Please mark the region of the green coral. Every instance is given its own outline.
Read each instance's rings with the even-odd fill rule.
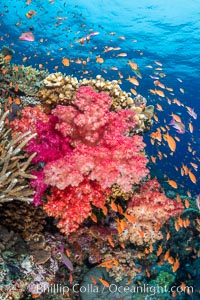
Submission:
[[[155,279],[156,280],[152,280],[149,284],[153,286],[154,285],[162,287],[166,289],[170,289],[169,288],[174,281],[175,280],[175,276],[171,273],[163,271],[161,271]]]

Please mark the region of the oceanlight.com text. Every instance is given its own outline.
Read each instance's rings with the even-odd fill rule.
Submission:
[[[110,290],[108,291],[112,294],[117,294],[115,293],[122,294],[147,294],[151,296],[169,293],[173,293],[175,292],[178,294],[184,293],[189,294],[193,294],[194,291],[193,286],[184,286],[186,287],[178,286],[172,286],[169,290],[166,285],[162,287],[157,285],[153,285],[146,284],[139,286],[128,286],[130,285],[125,286],[114,284],[110,284],[110,286],[108,287],[91,284],[82,285],[78,284],[74,284],[74,285],[70,287],[68,286],[59,284],[47,285],[38,284],[37,288],[37,293],[40,294],[44,293],[59,294],[63,294],[63,295],[70,292],[71,291],[74,293],[81,293],[96,294],[101,293],[105,290]]]

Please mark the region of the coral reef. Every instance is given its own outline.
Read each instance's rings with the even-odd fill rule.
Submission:
[[[28,240],[24,241],[19,234],[12,231],[8,231],[5,227],[0,226],[0,298],[12,300],[24,299],[28,294],[33,297],[37,296],[38,297],[51,287],[55,283],[60,284],[62,278],[57,278],[57,273],[63,264],[62,255],[63,238],[57,234],[56,237],[57,241],[56,242],[57,246],[56,248],[54,238],[51,234],[47,234],[47,238],[43,235],[37,234],[30,236]],[[62,280],[63,284],[66,279],[66,275]]]
[[[150,281],[151,286],[152,285],[153,285],[157,286],[156,285],[160,286],[164,288],[165,286],[168,290],[170,286],[174,281],[175,277],[175,275],[173,274],[165,271],[161,271],[156,277],[154,280]]]
[[[65,105],[72,104],[73,100],[75,99],[77,90],[82,86],[91,86],[95,92],[103,92],[108,94],[111,98],[112,104],[116,110],[130,106],[133,102],[133,99],[130,97],[132,93],[127,93],[122,91],[116,80],[110,81],[103,78],[99,75],[97,75],[96,79],[89,79],[83,78],[85,79],[78,81],[77,77],[65,76],[60,72],[58,73],[54,73],[47,76],[44,81],[44,87],[41,88],[37,95],[43,104],[51,105],[51,107],[55,107],[59,104]]]
[[[5,47],[0,53],[1,83],[0,95],[6,109],[11,110],[2,115],[0,121],[0,206],[0,221],[7,229],[0,227],[0,291],[3,296],[15,300],[26,296],[25,289],[33,298],[50,299],[50,295],[45,295],[45,291],[53,284],[61,281],[71,287],[75,283],[79,284],[88,269],[103,269],[98,277],[93,279],[100,287],[102,283],[99,278],[109,278],[109,283],[119,283],[125,286],[130,283],[136,283],[137,279],[162,285],[165,280],[174,281],[173,275],[170,279],[165,272],[155,278],[152,266],[159,260],[170,269],[171,265],[164,253],[154,250],[169,247],[169,232],[167,239],[162,226],[172,217],[176,216],[183,211],[183,205],[166,197],[157,181],[151,180],[145,182],[148,172],[142,133],[151,127],[154,107],[148,106],[145,98],[139,94],[133,99],[131,94],[121,90],[119,82],[106,80],[99,75],[94,79],[79,80],[75,77],[56,73],[52,74],[29,67],[11,65],[12,51]],[[194,242],[199,225],[190,222],[188,240]],[[175,223],[176,230],[183,230],[188,223],[179,217]],[[173,245],[172,258],[178,260],[177,240]],[[196,249],[189,252],[194,256],[198,257],[199,249],[195,243]],[[76,299],[82,296],[78,293],[73,296],[71,292],[66,296]],[[181,259],[181,263],[186,263],[187,258]],[[196,231],[192,231],[192,227],[196,226]]]
[[[13,56],[14,52],[13,50],[9,48],[4,46],[0,51],[0,69],[2,69],[2,70],[7,67],[10,63],[11,58],[12,60],[12,54]]]
[[[48,75],[48,72],[43,70],[38,70],[31,66],[25,67],[24,65],[20,65],[11,64],[12,57],[14,53],[14,51],[7,47],[3,47],[0,51],[0,90],[1,104],[4,104],[6,108],[8,108],[11,110],[18,110],[20,107],[19,103],[23,102],[25,104],[31,100],[27,97],[30,96],[33,104],[37,104],[37,100],[33,96],[38,92],[42,84],[43,79]],[[14,108],[10,109],[11,102],[17,105]],[[26,96],[26,101],[24,98]]]
[[[42,80],[46,77],[48,73],[45,71],[40,71],[30,66],[26,67],[22,65],[22,66],[13,65],[9,63],[5,64],[2,66],[0,76],[1,88],[2,92],[3,90],[9,92],[10,96],[14,97],[14,99],[17,95],[20,96],[34,96],[39,90],[42,84]]]
[[[44,228],[47,223],[45,219],[47,216],[43,209],[40,207],[36,207],[33,203],[29,203],[18,201],[11,201],[13,202],[8,202],[3,204],[0,208],[0,223],[4,226],[10,230],[13,230],[21,235],[24,239],[28,239],[30,235],[37,233],[42,233],[44,230]]]
[[[34,192],[28,183],[27,179],[36,178],[30,174],[29,166],[35,154],[34,152],[31,156],[27,156],[25,153],[21,152],[24,147],[35,135],[30,134],[30,131],[23,134],[20,133],[15,136],[15,138],[11,139],[10,134],[10,130],[6,128],[5,124],[5,120],[8,114],[8,110],[7,112],[0,116],[0,204],[14,200],[17,200],[31,202]]]
[[[49,117],[49,123],[39,122],[36,123],[35,108],[25,108],[22,112],[22,118],[11,123],[12,128],[16,131],[25,131],[28,127],[33,132],[37,131],[37,139],[32,140],[28,145],[27,150],[29,153],[38,152],[33,162],[45,162],[46,164],[43,169],[43,175],[39,172],[37,187],[41,186],[42,180],[45,184],[56,187],[63,190],[69,186],[78,186],[87,176],[89,180],[96,181],[104,189],[112,187],[113,184],[117,184],[123,192],[130,192],[134,183],[139,183],[140,180],[147,175],[148,171],[146,167],[147,160],[143,153],[144,144],[141,136],[135,135],[129,135],[129,133],[135,125],[134,114],[133,110],[121,110],[117,112],[110,111],[111,105],[109,95],[102,93],[95,93],[91,87],[82,87],[78,90],[73,106],[58,106]],[[46,120],[43,114],[40,120]],[[39,199],[35,199],[35,203],[40,203]]]
[[[72,250],[71,256],[75,263],[82,265],[84,261],[85,261],[91,265],[94,265],[101,262],[104,258],[104,256],[112,250],[112,246],[108,243],[108,239],[113,239],[117,246],[116,235],[117,237],[117,230],[108,226],[104,226],[100,224],[96,225],[92,224],[90,227],[84,226],[80,227],[74,232],[69,235],[67,239],[67,242]]]
[[[164,193],[161,191],[161,187],[157,180],[153,179],[146,182],[141,186],[140,191],[135,193],[131,199],[128,204],[127,213],[132,216],[133,216],[134,220],[132,222],[128,222],[127,228],[124,230],[120,236],[120,240],[123,241],[130,240],[131,243],[138,245],[151,244],[158,240],[162,239],[162,234],[160,230],[161,226],[171,217],[176,216],[182,212],[184,208],[183,203],[175,201],[166,197]]]
[[[135,132],[139,133],[151,127],[153,123],[152,119],[154,111],[153,106],[146,107],[146,99],[140,95],[136,96],[133,100],[131,97],[131,94],[121,90],[117,80],[110,81],[105,79],[98,74],[95,79],[87,79],[79,80],[75,77],[69,76],[65,76],[59,72],[48,75],[43,82],[44,86],[40,88],[39,92],[37,94],[38,100],[46,107],[46,111],[48,111],[55,107],[59,104],[66,105],[71,105],[75,99],[77,90],[82,86],[91,86],[96,93],[103,92],[109,95],[111,100],[111,110],[117,111],[126,108],[131,108],[135,113],[135,117],[137,121],[137,126],[135,126]]]
[[[116,282],[120,282],[124,277],[125,274],[128,279],[133,279],[136,275],[136,274],[141,273],[142,268],[134,263],[134,256],[133,251],[129,250],[130,251],[124,250],[115,250],[114,253],[109,253],[104,255],[104,258],[100,266],[105,266],[105,267],[108,271],[110,277],[114,277],[114,278]]]

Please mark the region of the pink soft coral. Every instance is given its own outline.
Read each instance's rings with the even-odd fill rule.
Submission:
[[[170,218],[176,216],[182,212],[184,208],[183,204],[166,197],[166,196],[162,190],[160,185],[156,179],[145,182],[142,186],[139,192],[135,193],[128,205],[127,213],[134,218],[134,223],[127,222],[127,226],[126,230],[122,233],[120,237],[121,241],[130,240],[130,242],[135,244],[140,245],[147,243],[152,243],[162,238],[162,233],[159,231],[162,225]]]
[[[68,234],[76,230],[83,221],[91,215],[91,211],[92,209],[91,204],[95,205],[94,206],[102,208],[104,206],[107,195],[111,192],[108,190],[104,190],[95,182],[90,181],[86,177],[78,187],[68,187],[64,190],[60,190],[56,188],[51,188],[51,195],[48,199],[48,203],[43,206],[48,215],[60,219],[57,225],[61,232]]]
[[[146,167],[147,161],[142,152],[145,145],[142,140],[142,137],[137,135],[133,136],[128,135],[131,129],[135,126],[134,113],[132,110],[124,110],[117,112],[110,112],[109,110],[111,103],[109,96],[103,93],[96,93],[89,87],[81,87],[78,91],[74,103],[76,107],[59,106],[53,110],[53,114],[59,119],[55,128],[65,136],[70,137],[70,144],[74,149],[72,154],[68,155],[46,165],[44,171],[47,184],[58,187],[60,189],[64,189],[68,186],[78,186],[82,181],[84,176],[88,176],[89,179],[95,180],[104,188],[110,188],[115,182],[121,187],[122,191],[127,192],[131,191],[132,185],[138,182],[149,173]]]
[[[69,144],[70,139],[67,137],[63,137],[63,135],[55,129],[55,125],[56,125],[58,121],[56,117],[52,116],[49,117],[49,122],[45,123],[39,120],[38,121],[35,126],[36,126],[37,134],[37,138],[31,140],[26,148],[26,152],[32,153],[36,152],[37,156],[33,159],[33,163],[43,162],[44,163],[51,162],[63,157],[68,154],[72,152],[72,149]]]
[[[102,136],[109,121],[109,116],[108,112],[111,105],[110,97],[104,93],[95,93],[91,87],[84,86],[80,87],[76,94],[76,98],[74,102],[75,107],[67,106],[56,106],[58,107],[52,111],[53,115],[59,117],[59,122],[55,128],[62,132],[64,136],[70,136],[72,145],[75,146],[81,143],[91,146],[94,146],[98,143]]]
[[[146,211],[143,217],[144,220],[150,218],[149,216],[150,214],[154,215],[154,218],[158,220],[159,220],[160,225],[167,221],[170,217],[173,217],[179,214],[183,211],[184,207],[182,203],[181,202],[177,202],[169,198],[168,199],[162,190],[161,191],[161,186],[157,180],[153,179],[146,182],[141,186],[140,193],[135,193],[131,201],[129,202],[128,209],[133,209],[133,210],[138,207],[142,208],[142,206],[146,208]]]

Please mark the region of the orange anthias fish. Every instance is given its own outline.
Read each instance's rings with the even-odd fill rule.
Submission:
[[[36,12],[33,10],[31,10],[26,13],[26,17],[30,19],[34,16],[32,15],[36,15]]]
[[[157,80],[155,80],[154,83],[154,85],[159,87],[163,89],[165,89],[165,85],[160,82]]]
[[[127,225],[125,221],[123,220],[116,219],[118,220],[116,220],[117,224],[117,229],[119,234],[120,234],[126,229]]]
[[[98,279],[105,287],[109,288],[110,284],[105,280],[99,277]]]
[[[99,56],[96,57],[96,62],[100,64],[102,64],[104,61],[104,59]]]
[[[170,180],[170,179],[166,181],[170,186],[176,189],[178,188],[178,187],[177,183],[173,180]]]
[[[172,269],[173,272],[176,272],[180,266],[179,260],[180,259],[176,258],[173,266]]]
[[[70,64],[70,62],[68,58],[64,58],[63,57],[62,62],[64,66],[69,66]]]
[[[139,86],[139,82],[138,81],[135,77],[130,77],[130,75],[128,79],[125,80],[127,80],[131,83],[137,86]]]
[[[189,173],[188,174],[191,181],[195,184],[196,184],[197,180],[194,174],[189,170]]]
[[[163,91],[159,90],[155,90],[155,94],[156,94],[161,97],[165,97],[165,95]]]
[[[135,63],[131,61],[128,61],[128,63],[133,70],[138,70],[138,65]]]
[[[156,255],[159,256],[162,254],[163,250],[161,245],[160,245],[157,251]]]
[[[173,150],[173,153],[176,149],[176,142],[172,136],[171,136],[167,133],[168,134],[163,134],[163,136],[165,140],[166,142],[167,140],[168,145],[172,152]]]
[[[116,55],[119,57],[126,57],[127,55],[127,53],[120,53]]]
[[[8,55],[4,56],[3,60],[6,62],[9,62],[11,60],[12,56],[11,55]]]

